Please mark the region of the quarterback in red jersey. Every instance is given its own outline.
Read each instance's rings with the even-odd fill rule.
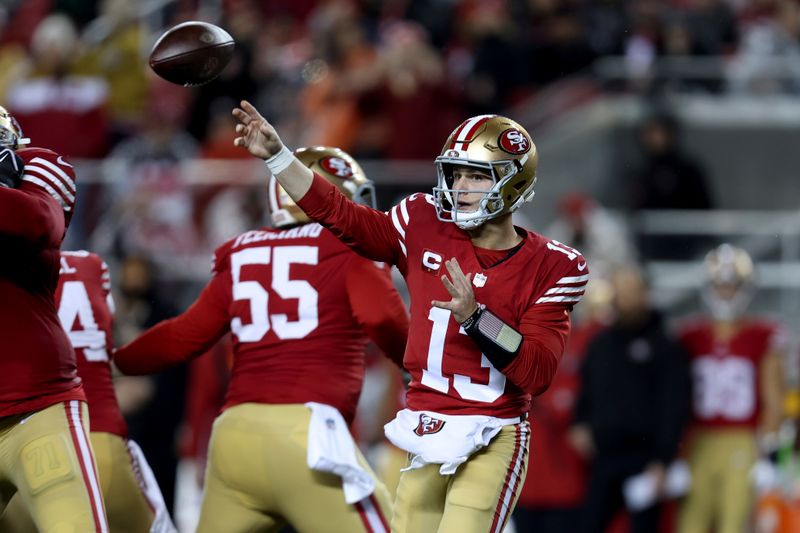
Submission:
[[[688,454],[692,477],[691,489],[682,506],[679,525],[680,533],[705,532],[714,527],[721,532],[744,531],[752,514],[754,501],[751,471],[760,453],[767,455],[777,450],[777,435],[782,419],[782,382],[781,362],[785,352],[786,336],[777,324],[744,315],[755,289],[753,262],[744,250],[725,244],[709,252],[705,261],[708,279],[703,293],[712,317],[687,324],[682,330],[681,340],[690,352],[694,380],[693,425]]]
[[[505,117],[486,115],[470,118],[453,131],[436,162],[440,182],[431,195],[414,194],[386,213],[355,204],[297,160],[282,143],[273,127],[246,101],[232,113],[238,119],[236,145],[265,160],[271,172],[304,211],[365,257],[397,265],[407,282],[411,300],[411,326],[403,365],[412,377],[407,396],[407,406],[386,428],[387,438],[410,454],[410,462],[399,483],[392,531],[501,531],[513,508],[526,470],[529,433],[526,417],[532,396],[546,390],[554,375],[570,329],[569,311],[580,299],[588,278],[587,264],[579,252],[563,244],[514,226],[510,214],[533,196],[538,155],[528,133],[520,125]]]
[[[71,165],[56,153],[45,149],[19,147],[27,143],[13,117],[0,107],[0,245],[4,252],[0,265],[0,373],[6,378],[0,390],[0,442],[3,452],[0,458],[0,482],[14,488],[40,530],[70,529],[76,531],[108,531],[87,428],[85,396],[77,374],[75,354],[57,316],[54,300],[60,261],[59,251],[75,202],[75,176]]]
[[[162,322],[116,352],[117,366],[125,373],[151,373],[204,353],[229,329],[233,335],[234,360],[223,412],[215,421],[208,452],[205,487],[198,532],[273,530],[287,522],[301,531],[388,531],[389,496],[357,449],[347,427],[353,419],[364,375],[364,352],[368,335],[399,366],[405,348],[408,320],[403,303],[392,284],[387,266],[369,261],[352,252],[318,224],[312,223],[275,182],[269,188],[272,217],[277,229],[264,228],[246,232],[216,249],[212,278],[194,304],[179,317]],[[372,186],[355,160],[339,149],[316,147],[297,151],[298,160],[326,177],[330,185],[357,200],[371,197]]]

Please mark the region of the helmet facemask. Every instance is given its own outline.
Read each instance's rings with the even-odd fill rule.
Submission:
[[[454,222],[459,228],[467,230],[479,227],[487,221],[516,210],[523,203],[530,200],[534,195],[533,187],[520,196],[511,204],[507,206],[502,194],[503,187],[519,172],[520,164],[515,160],[505,160],[490,162],[484,162],[441,156],[436,159],[438,186],[433,188],[434,203],[439,220]],[[485,191],[452,188],[455,182],[454,171],[457,166],[474,168],[490,175],[493,182],[492,187]],[[461,194],[483,194],[476,210],[467,212],[456,209]]]

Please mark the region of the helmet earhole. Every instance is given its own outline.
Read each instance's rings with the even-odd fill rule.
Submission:
[[[527,180],[524,180],[520,182],[515,184],[514,183],[514,188],[518,191],[522,190],[526,185],[527,184]]]

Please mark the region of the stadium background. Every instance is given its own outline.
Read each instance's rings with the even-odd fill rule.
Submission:
[[[488,112],[506,114],[527,127],[542,154],[535,200],[521,211],[520,223],[539,232],[562,234],[588,256],[595,273],[607,275],[617,262],[639,260],[649,274],[654,304],[674,320],[701,309],[702,257],[715,243],[730,242],[746,249],[757,260],[759,291],[752,309],[781,321],[792,337],[784,372],[791,390],[798,382],[796,325],[800,315],[800,224],[797,177],[800,160],[800,5],[790,0],[390,0],[316,1],[306,0],[6,0],[0,3],[0,101],[18,118],[34,145],[52,148],[75,161],[79,183],[78,207],[64,248],[93,250],[109,261],[118,302],[117,341],[122,344],[150,324],[183,309],[207,279],[210,253],[222,241],[266,221],[264,166],[232,146],[233,128],[230,110],[239,99],[250,99],[277,127],[290,147],[315,144],[339,145],[359,159],[378,188],[379,207],[386,208],[411,191],[428,191],[436,178],[432,163],[449,131],[467,116]],[[193,373],[183,369],[148,380],[120,380],[120,396],[134,435],[146,447],[170,500],[174,457],[193,442],[184,423],[184,398],[192,396]],[[236,55],[218,81],[189,90],[157,79],[145,64],[150,47],[165,27],[195,18],[223,26],[237,41]],[[642,185],[658,179],[650,127],[655,123],[678,144],[670,168],[690,181],[664,194]],[[568,220],[600,215],[608,231],[591,233],[578,244],[569,239]],[[786,400],[789,418],[798,415],[792,395]],[[380,376],[371,380],[370,390],[384,390]],[[362,430],[366,441],[377,438],[375,428]]]

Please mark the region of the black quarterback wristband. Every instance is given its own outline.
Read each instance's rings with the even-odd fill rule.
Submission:
[[[518,331],[506,324],[489,310],[479,304],[477,310],[461,324],[462,329],[471,337],[495,368],[501,370],[507,367],[519,353],[523,337]]]

